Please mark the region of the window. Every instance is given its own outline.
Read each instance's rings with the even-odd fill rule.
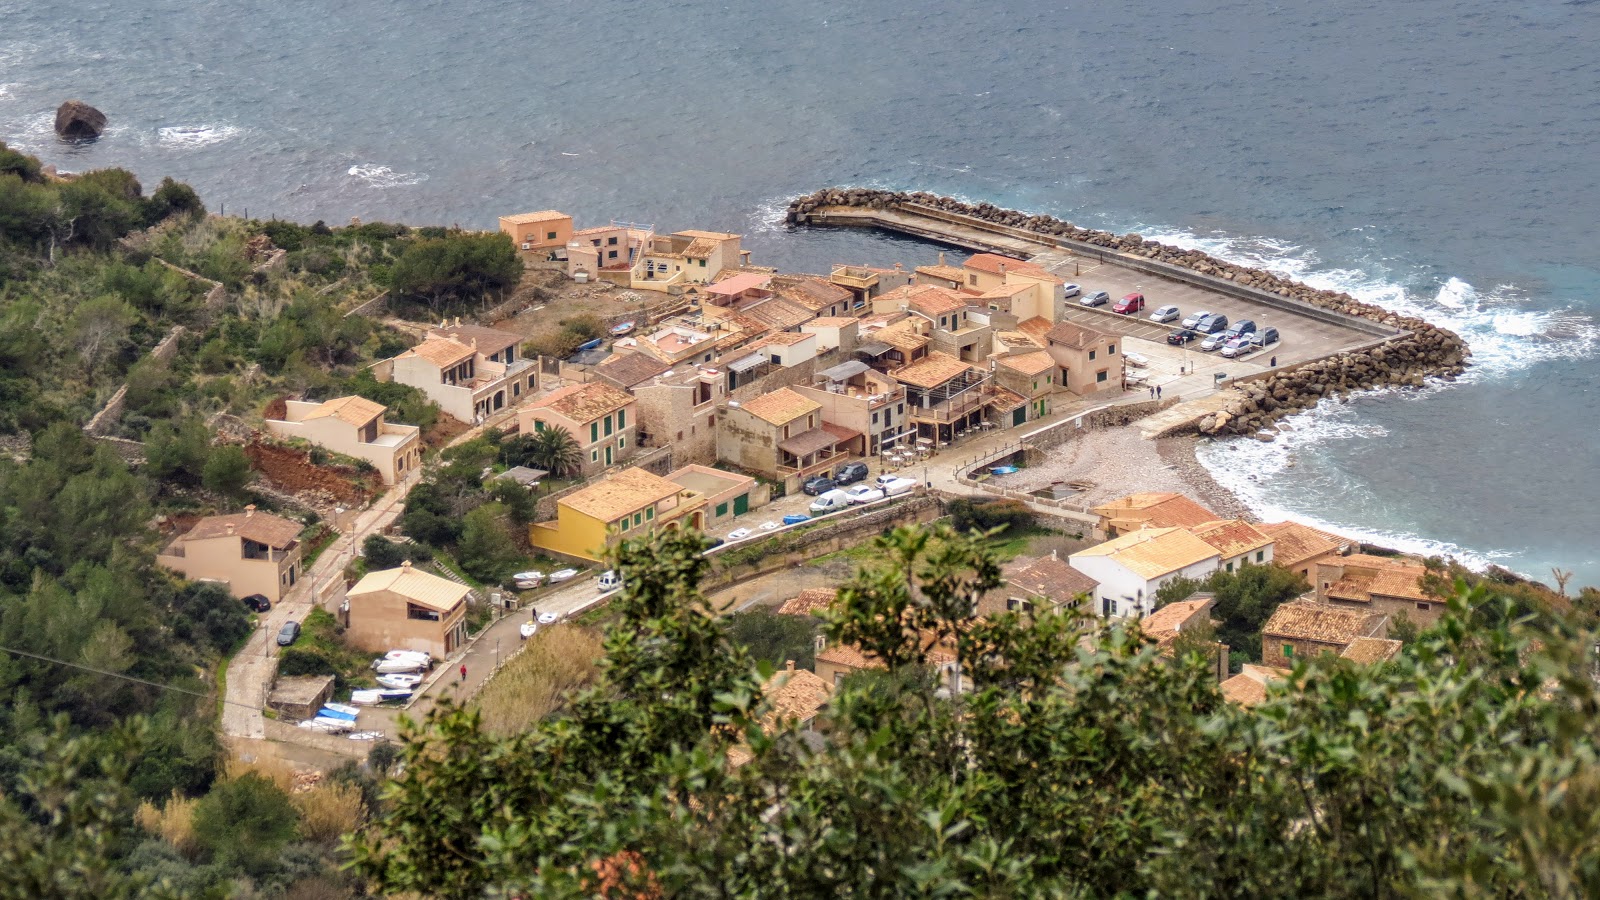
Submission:
[[[969,274],[969,284],[973,285],[977,285],[978,279],[976,274]]]
[[[715,507],[715,515],[719,518],[726,515],[728,510],[728,505],[726,502],[719,504]]]
[[[1425,602],[1417,602],[1416,605],[1417,610],[1426,611],[1430,609],[1430,604]]]
[[[607,252],[607,257],[610,259],[616,259],[618,255],[617,251],[613,250]]]
[[[944,316],[940,316],[939,323],[941,327],[946,327],[948,323],[947,321],[948,317]]]
[[[594,449],[591,453],[591,462],[598,462],[599,458],[599,451]]]
[[[902,402],[897,405],[897,414],[904,415],[904,403]]]
[[[620,430],[625,429],[626,425],[626,410],[619,410],[617,414],[617,429]]]
[[[990,304],[988,308],[992,311],[999,311],[998,305],[994,304]]]
[[[654,519],[655,510],[653,506],[651,507],[647,507],[644,514],[646,522],[651,521]]]
[[[617,443],[618,450],[626,448],[626,436],[619,436]]]
[[[1030,600],[1018,598],[1008,598],[1006,606],[1008,611],[1018,611],[1027,612],[1032,610],[1033,605]]]
[[[513,392],[513,396],[520,396],[521,390],[521,382],[517,382],[512,384]]]
[[[1116,349],[1114,344],[1109,344],[1107,347],[1107,351],[1108,355],[1115,355]]]
[[[1108,379],[1108,374],[1107,370],[1102,370],[1096,373],[1096,383],[1105,383]]]
[[[1032,383],[1032,389],[1036,391],[1037,389],[1037,379],[1035,379]]]
[[[643,521],[643,512],[636,512],[633,516],[633,521],[634,527],[639,527]]]
[[[781,357],[777,354],[773,354],[770,356],[770,360],[773,365],[781,365],[782,363]]]
[[[591,435],[590,439],[591,443],[599,440],[599,423],[597,421],[591,423],[590,431]]]
[[[1115,612],[1115,603],[1110,597],[1102,598],[1102,615],[1108,617],[1112,616]]]
[[[702,258],[699,262],[699,267],[707,267],[707,261]]]
[[[603,420],[604,434],[609,437],[613,432],[613,421],[611,416],[607,415]]]
[[[1282,654],[1285,658],[1294,656],[1294,646],[1291,644],[1282,644]]]
[[[607,239],[607,244],[610,246],[616,246],[618,242],[618,238],[616,236],[612,236]]]
[[[1259,550],[1256,554],[1256,562],[1264,562],[1264,550]]]
[[[1232,562],[1227,563],[1225,568],[1227,572],[1232,572],[1234,568],[1234,563]]]
[[[551,231],[553,232],[547,232],[547,240],[557,240],[557,232]]]
[[[879,421],[879,413],[873,412],[871,418],[871,422],[873,426],[877,425]]]

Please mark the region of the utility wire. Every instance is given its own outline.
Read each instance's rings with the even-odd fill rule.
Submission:
[[[8,647],[0,646],[0,651],[81,670],[109,677],[121,679],[167,691],[184,694],[203,699],[208,699],[210,695],[170,685],[165,685],[144,679],[54,658],[31,652]],[[261,712],[262,708],[247,704],[229,701],[224,697],[221,702],[225,704]]]

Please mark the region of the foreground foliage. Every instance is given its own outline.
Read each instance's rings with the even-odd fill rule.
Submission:
[[[386,817],[352,843],[359,866],[384,891],[460,896],[675,896],[806,897],[831,896],[1580,896],[1600,891],[1600,821],[1596,820],[1595,692],[1580,636],[1553,619],[1507,616],[1507,603],[1482,587],[1455,595],[1451,615],[1390,666],[1363,669],[1331,656],[1301,662],[1287,685],[1253,711],[1223,703],[1200,658],[1163,659],[1135,628],[1106,628],[1084,642],[1082,622],[1062,616],[970,618],[974,597],[996,583],[998,570],[976,539],[902,529],[878,542],[877,560],[841,592],[842,610],[826,626],[832,640],[853,640],[888,663],[888,672],[847,679],[831,703],[827,749],[813,753],[792,734],[761,732],[760,676],[711,615],[694,587],[704,568],[698,537],[665,537],[620,551],[629,588],[616,603],[622,620],[608,635],[602,681],[571,701],[567,714],[510,737],[488,735],[469,711],[441,712],[415,734]],[[943,700],[922,658],[934,635],[959,658],[967,693]],[[734,769],[725,750],[744,739],[754,760]]]

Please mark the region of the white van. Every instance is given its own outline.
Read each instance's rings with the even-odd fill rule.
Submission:
[[[613,570],[607,570],[599,576],[597,583],[600,591],[605,592],[613,590],[622,587],[623,583],[622,577]]]
[[[919,483],[913,479],[900,477],[879,485],[885,496],[894,496],[907,493],[914,489]]]
[[[845,490],[834,489],[823,493],[809,506],[810,512],[814,514],[825,514],[850,507],[849,496]]]

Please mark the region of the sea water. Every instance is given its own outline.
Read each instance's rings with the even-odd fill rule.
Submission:
[[[1315,521],[1405,547],[1501,564],[1546,579],[1552,566],[1577,571],[1575,583],[1600,584],[1600,377],[1597,366],[1600,140],[1600,3],[1338,0],[1317,4],[1132,0],[1128,2],[720,2],[389,0],[263,7],[236,0],[92,0],[70,4],[0,0],[0,138],[67,169],[126,165],[149,183],[169,174],[194,184],[215,210],[340,223],[352,217],[492,228],[499,214],[558,207],[591,224],[614,219],[743,232],[759,263],[819,272],[835,262],[928,263],[938,249],[878,234],[786,230],[780,212],[790,196],[834,183],[927,190],[1060,216],[1087,226],[1141,233],[1342,290],[1459,331],[1474,347],[1474,369],[1456,384],[1375,395],[1297,416],[1279,442],[1229,441],[1202,450],[1207,467],[1262,514]],[[67,147],[50,134],[54,106],[74,96],[105,110],[111,127],[97,144]]]

